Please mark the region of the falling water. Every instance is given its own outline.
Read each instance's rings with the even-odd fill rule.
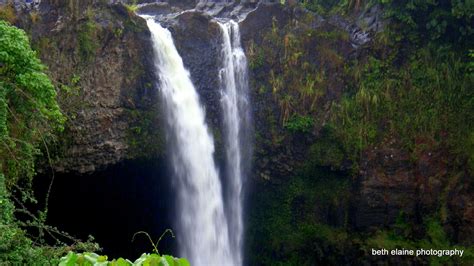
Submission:
[[[248,101],[247,96],[248,92],[247,63],[246,57],[241,45],[239,26],[237,22],[231,20],[227,22],[218,22],[221,29],[223,38],[222,53],[223,65],[219,75],[221,86],[222,98],[221,98],[224,120],[226,158],[227,190],[227,201],[226,212],[229,223],[230,238],[233,258],[236,265],[242,265],[243,207],[242,190],[245,171],[245,164],[249,158],[244,158],[245,152],[243,146],[245,135],[246,123],[248,123]]]
[[[233,266],[237,264],[232,254],[227,221],[224,210],[221,184],[213,158],[214,148],[213,140],[205,123],[205,114],[199,102],[198,96],[190,78],[189,72],[185,69],[181,58],[176,49],[170,32],[162,27],[151,18],[145,17],[151,33],[155,55],[155,67],[160,80],[159,86],[163,95],[168,115],[168,119],[174,139],[171,150],[173,166],[177,181],[179,222],[177,234],[180,251],[180,255],[189,259],[192,265],[200,266],[217,265]]]

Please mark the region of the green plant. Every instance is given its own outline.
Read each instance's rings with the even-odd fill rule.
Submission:
[[[249,67],[251,70],[255,70],[261,68],[265,63],[265,55],[263,49],[261,48],[256,47],[255,42],[251,41],[250,42],[247,53],[248,53],[249,58]]]
[[[319,217],[318,213],[331,214],[333,210],[330,206],[344,205],[348,199],[349,191],[349,183],[346,179],[308,162],[308,163],[294,171],[295,175],[270,182],[258,188],[259,193],[252,196],[252,201],[256,203],[249,211],[249,250],[254,250],[258,248],[258,252],[249,252],[249,264],[252,265],[261,263],[265,265],[341,265],[345,252],[350,253],[348,249],[351,242],[350,236],[343,227],[336,227],[328,225]]]
[[[474,246],[470,246],[464,247],[451,244],[440,222],[435,217],[425,217],[423,226],[425,230],[425,234],[422,238],[414,239],[410,230],[412,226],[404,221],[398,220],[393,229],[387,230],[380,230],[367,238],[362,248],[366,250],[384,248],[388,250],[401,249],[407,249],[412,250],[423,249],[427,250],[431,249],[442,250],[459,249],[464,251],[463,257],[452,256],[454,257],[446,256],[442,257],[434,256],[416,258],[420,260],[424,259],[431,265],[462,265],[474,262]]]
[[[47,207],[33,214],[25,205],[37,202],[31,190],[32,179],[35,174],[35,157],[44,153],[47,163],[52,164],[48,146],[55,141],[56,134],[63,130],[65,119],[60,110],[56,100],[56,91],[48,76],[44,73],[45,68],[41,63],[36,54],[31,48],[25,32],[10,25],[4,21],[0,21],[0,84],[0,264],[54,264],[57,258],[64,253],[65,246],[57,247],[48,246],[43,242],[46,235],[60,242],[66,240],[75,242],[73,238],[55,228],[45,224],[48,211]],[[23,228],[35,228],[34,242],[26,233]],[[28,219],[20,220],[15,218],[14,213],[20,213]],[[83,244],[79,242],[75,243],[79,246]],[[15,189],[17,193],[10,193]]]
[[[69,252],[67,256],[65,256],[60,259],[59,266],[89,266],[98,265],[121,266],[143,265],[158,266],[167,266],[165,265],[174,266],[188,266],[191,264],[185,259],[181,258],[177,258],[167,255],[150,254],[144,253],[137,259],[133,262],[127,259],[120,258],[109,261],[107,256],[99,255],[95,253],[88,252],[84,253],[79,253]]]
[[[314,125],[314,121],[312,117],[308,116],[302,116],[298,115],[294,114],[296,115],[291,116],[288,121],[284,124],[284,128],[285,128],[293,132],[309,133],[312,129]]]
[[[452,52],[445,52],[433,51],[429,48],[423,48],[413,52],[412,56],[399,66],[394,66],[393,57],[385,59],[370,58],[367,62],[360,65],[353,66],[353,69],[362,68],[362,71],[354,71],[354,82],[346,94],[339,103],[334,104],[332,112],[331,125],[350,158],[357,161],[363,151],[369,147],[382,144],[389,139],[395,139],[403,149],[414,152],[418,149],[417,146],[421,139],[432,141],[434,146],[444,143],[450,148],[451,153],[459,158],[472,158],[472,154],[465,147],[470,141],[470,135],[473,129],[474,92],[468,88],[473,85],[473,77],[466,72],[467,64],[460,59],[459,55]]]
[[[126,4],[125,7],[126,7],[128,12],[132,14],[136,12],[138,8],[139,7],[135,4],[130,4],[132,5]]]
[[[125,4],[125,6],[130,15],[136,12],[138,8],[137,1],[138,0],[132,0],[130,4]]]
[[[334,135],[332,131],[327,127],[321,131],[320,137],[311,145],[309,151],[307,164],[322,166],[328,166],[336,170],[341,168],[343,161],[345,157],[344,151],[340,143]]]
[[[460,1],[456,0],[442,1],[418,1],[404,0],[400,1],[390,0],[376,0],[368,2],[371,4],[380,4],[384,8],[386,17],[392,20],[391,28],[398,33],[398,40],[407,40],[411,42],[426,43],[430,41],[435,41],[438,43],[446,45],[462,46],[470,40],[474,31],[472,20],[474,12],[474,4],[470,1]]]
[[[61,266],[77,265],[78,266],[100,265],[121,266],[138,265],[175,266],[189,266],[190,264],[185,258],[177,258],[167,255],[161,255],[158,250],[158,246],[163,237],[169,232],[174,239],[174,233],[168,228],[159,238],[155,244],[148,233],[141,231],[134,234],[132,241],[134,240],[137,235],[142,234],[146,236],[150,241],[150,242],[153,247],[153,253],[145,253],[139,258],[133,262],[127,259],[120,258],[109,261],[107,256],[102,255],[102,256],[92,252],[80,253],[69,252],[66,256],[62,257],[59,264]]]
[[[324,0],[303,0],[302,3],[303,7],[304,7],[319,14],[324,14],[329,12],[340,4],[340,0],[328,0],[330,1]]]
[[[61,113],[56,101],[56,91],[48,77],[44,72],[45,68],[37,57],[35,52],[31,50],[27,36],[23,31],[11,26],[0,20],[0,60],[2,64],[0,68],[0,169],[6,176],[7,187],[11,187],[20,178],[32,178],[34,174],[34,157],[40,153],[39,145],[46,144],[56,130],[62,130],[65,119]]]

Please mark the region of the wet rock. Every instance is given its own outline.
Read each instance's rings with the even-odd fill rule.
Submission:
[[[150,4],[141,6],[138,10],[138,13],[145,15],[157,16],[169,14],[170,13],[174,13],[180,11],[180,9],[174,8],[173,8],[167,3],[152,3]]]
[[[189,11],[178,16],[172,23],[169,28],[172,33],[177,49],[183,60],[185,66],[189,71],[193,82],[200,96],[200,98],[206,109],[206,119],[210,126],[214,129],[220,128],[221,114],[220,96],[218,74],[221,66],[220,55],[222,39],[220,29],[216,22],[208,15],[201,12],[193,11]]]
[[[267,4],[261,3],[257,9],[247,15],[245,19],[240,23],[241,29],[241,33],[242,41],[245,45],[249,40],[253,40],[256,44],[260,44],[266,32],[267,32],[271,29],[273,25],[280,29],[287,25],[289,21],[290,17],[290,13],[279,4],[275,4],[271,3]]]

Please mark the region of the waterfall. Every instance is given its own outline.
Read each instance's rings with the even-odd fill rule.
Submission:
[[[162,27],[151,18],[145,17],[152,36],[153,46],[155,54],[155,67],[160,80],[159,86],[166,106],[169,125],[174,139],[171,144],[171,157],[177,185],[178,204],[177,209],[179,213],[177,235],[180,252],[180,256],[186,257],[192,264],[198,266],[221,265],[229,266],[237,265],[229,239],[229,230],[224,209],[222,187],[213,157],[214,149],[214,143],[206,124],[204,111],[199,102],[198,95],[190,78],[190,74],[185,68],[181,58],[176,49],[170,32]]]
[[[223,113],[225,140],[227,191],[227,201],[226,212],[229,223],[229,230],[233,259],[236,265],[242,265],[243,207],[242,191],[245,172],[245,166],[249,160],[249,154],[245,152],[244,142],[249,121],[248,92],[247,63],[246,57],[241,45],[239,26],[237,22],[232,20],[227,22],[218,22],[221,29],[223,38],[222,49],[222,67],[219,74],[222,95],[221,101]]]

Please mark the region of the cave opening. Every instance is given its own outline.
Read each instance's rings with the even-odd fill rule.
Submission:
[[[155,243],[166,229],[173,229],[174,207],[174,198],[167,167],[165,160],[151,159],[147,160],[131,160],[122,162],[91,174],[56,173],[49,200],[49,209],[47,223],[82,240],[86,240],[91,234],[103,249],[99,253],[108,255],[110,259],[119,257],[128,258],[133,261],[143,253],[149,253],[153,251],[153,247],[148,238],[143,234],[136,235],[132,242],[134,234],[140,231],[147,232]],[[177,241],[168,234],[159,244],[158,248],[161,254],[176,254],[177,248]],[[43,174],[35,178],[35,190],[38,195],[45,195],[51,179],[51,174]]]

